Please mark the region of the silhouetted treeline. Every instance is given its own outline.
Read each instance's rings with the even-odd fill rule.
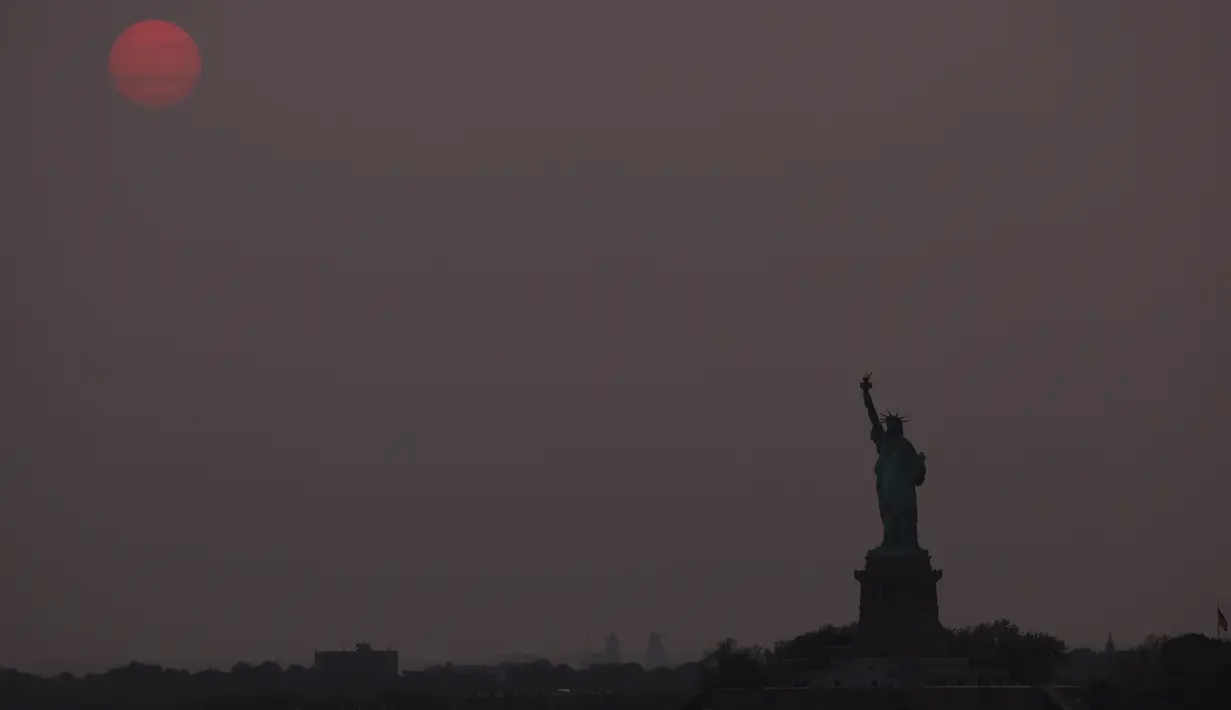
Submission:
[[[190,672],[134,663],[99,674],[46,678],[10,670],[0,670],[0,708],[7,710],[110,710],[248,708],[263,710],[449,708],[705,708],[709,691],[719,688],[753,688],[798,683],[854,641],[854,625],[829,626],[776,643],[772,649],[739,646],[732,638],[719,643],[697,663],[649,671],[635,664],[596,666],[579,670],[545,661],[493,667],[444,666],[403,674],[380,687],[344,688],[324,684],[313,670],[297,665],[283,668],[274,663],[237,664],[229,671]],[[1006,620],[949,631],[951,654],[969,658],[974,667],[1003,670],[1013,683],[1033,685],[1058,684],[1082,687],[1090,710],[1198,710],[1231,707],[1231,643],[1193,634],[1173,638],[1153,637],[1138,646],[1122,650],[1066,649],[1064,643],[1047,634],[1023,631]]]
[[[1088,710],[1201,710],[1231,707],[1231,643],[1196,634],[1174,637],[1151,637],[1137,647],[1126,650],[1067,649],[1063,641],[1044,633],[1023,631],[1006,619],[949,631],[949,655],[968,658],[972,667],[1005,671],[1011,684],[1076,686],[1087,701]],[[835,648],[854,645],[854,623],[842,626],[827,626],[775,644],[773,648],[741,647],[730,638],[717,645],[701,662],[701,691],[687,707],[696,710],[706,707],[707,692],[719,688],[753,688],[787,684],[826,664],[834,655]]]
[[[950,655],[971,659],[972,667],[1003,670],[1014,683],[1029,685],[1047,683],[1055,680],[1065,663],[1066,647],[1062,641],[1047,634],[1023,631],[1006,619],[948,631]],[[729,638],[707,656],[710,667],[723,662],[729,667],[741,667],[738,687],[749,687],[744,678],[754,677],[744,659],[757,658],[765,679],[776,680],[820,667],[831,658],[835,647],[849,647],[855,644],[855,623],[840,626],[828,625],[821,628],[775,644],[772,650],[756,648],[740,648]],[[737,679],[726,679],[727,686],[731,686]]]
[[[408,672],[377,687],[348,687],[322,681],[312,670],[296,665],[284,669],[271,661],[254,666],[240,662],[228,672],[213,670],[192,672],[134,663],[102,673],[76,677],[66,673],[49,679],[11,670],[0,670],[0,708],[7,710],[74,709],[111,710],[243,708],[275,710],[301,708],[472,708],[485,707],[678,708],[698,690],[699,669],[696,663],[648,671],[636,664],[594,666],[579,670],[541,660],[535,663],[497,667],[461,667],[446,665],[423,671]]]
[[[1152,710],[1164,708],[1178,710],[1231,707],[1231,642],[1217,640],[1200,634],[1189,634],[1172,638],[1152,638],[1134,648],[1103,655],[1104,668],[1090,681],[1089,710]]]

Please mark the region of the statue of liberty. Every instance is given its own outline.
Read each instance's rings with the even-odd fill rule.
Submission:
[[[922,452],[918,452],[904,434],[903,426],[907,419],[894,412],[878,415],[871,396],[872,383],[870,374],[864,376],[860,385],[865,406],[871,421],[871,438],[876,447],[878,456],[875,466],[875,477],[880,516],[883,524],[883,540],[881,545],[869,553],[879,555],[915,554],[921,552],[917,529],[918,519],[915,488],[923,483],[926,473],[926,457]]]

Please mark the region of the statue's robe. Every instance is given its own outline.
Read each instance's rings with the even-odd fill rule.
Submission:
[[[881,427],[872,429],[872,439],[877,449],[878,457],[875,467],[877,496],[884,530],[883,550],[918,550],[916,488],[922,481],[922,462],[914,446],[903,436],[889,437]]]

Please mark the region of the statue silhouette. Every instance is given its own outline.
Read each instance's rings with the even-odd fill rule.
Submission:
[[[904,434],[904,423],[908,420],[896,413],[889,412],[882,416],[878,414],[871,396],[872,383],[870,374],[864,376],[860,384],[864,403],[872,425],[871,438],[876,447],[878,456],[875,466],[876,486],[880,516],[883,526],[882,544],[871,552],[877,554],[910,554],[920,552],[917,529],[918,518],[915,488],[923,483],[926,475],[926,457],[922,452],[918,452]]]

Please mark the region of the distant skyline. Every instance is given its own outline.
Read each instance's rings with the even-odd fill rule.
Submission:
[[[0,666],[310,658],[311,648],[366,640],[413,658],[484,658],[511,651],[564,655],[617,631],[629,658],[658,630],[673,654],[696,653],[725,637],[759,645],[857,617],[856,569],[881,535],[859,377],[875,372],[877,405],[910,415],[907,434],[929,457],[918,535],[940,570],[940,620],[954,627],[1003,618],[1084,646],[1213,628],[1216,604],[1230,609],[1231,480],[1222,443],[1231,402],[1228,321],[1231,214],[1226,2],[860,3],[505,3],[488,6],[327,0],[12,2],[0,6],[7,272],[0,479]],[[204,65],[194,96],[170,110],[146,111],[117,96],[106,69],[110,45],[127,25],[147,17],[171,20],[193,35]]]
[[[212,668],[228,670],[238,663],[256,664],[269,661],[278,663],[285,668],[295,664],[309,669],[313,664],[312,651],[332,649],[347,650],[354,647],[339,645],[333,646],[321,646],[301,654],[284,657],[260,658],[200,658],[183,660],[177,663],[166,663],[157,658],[133,659],[111,662],[82,662],[78,660],[47,660],[24,666],[17,670],[48,676],[64,672],[80,675],[90,673],[98,673],[133,662],[162,665],[171,668],[182,668],[193,672]],[[519,651],[506,652],[458,658],[431,658],[409,655],[399,648],[399,665],[404,670],[420,670],[447,663],[458,665],[495,665],[536,657],[546,658],[554,663],[562,663],[575,667],[581,666],[582,657],[594,654],[602,650],[579,648],[572,652],[549,654]],[[666,657],[669,665],[674,666],[699,660],[709,648],[676,653],[668,647]],[[1083,648],[1102,652],[1106,646],[1106,636],[1098,643],[1072,643],[1069,648]],[[622,662],[646,666],[645,653],[623,658]],[[1116,648],[1130,648],[1133,644],[1122,644],[1116,640]]]

